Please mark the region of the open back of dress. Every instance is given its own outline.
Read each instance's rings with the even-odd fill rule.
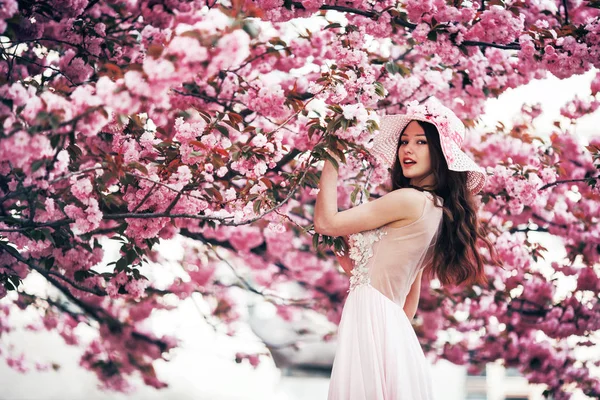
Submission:
[[[396,228],[387,226],[350,235],[349,240],[350,250],[349,255],[354,264],[350,281],[350,287],[338,329],[338,343],[330,383],[328,400],[432,400],[430,364],[425,357],[411,324],[403,309],[407,295],[420,269],[424,268],[431,260],[441,224],[443,213],[441,206],[436,208],[434,195],[429,192],[421,192],[423,196],[423,211],[419,218],[408,225]]]

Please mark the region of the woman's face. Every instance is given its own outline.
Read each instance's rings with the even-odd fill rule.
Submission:
[[[421,187],[425,185],[433,185],[435,180],[431,165],[429,146],[423,128],[415,121],[411,121],[408,125],[399,139],[400,141],[398,152],[399,161],[402,169],[403,175],[410,180],[411,185]]]

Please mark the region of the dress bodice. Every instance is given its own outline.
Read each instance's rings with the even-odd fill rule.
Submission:
[[[435,205],[435,195],[429,192],[420,192],[423,196],[423,211],[419,218],[407,225],[400,227],[391,227],[387,225],[370,230],[349,235],[349,256],[353,263],[352,275],[350,279],[350,291],[360,286],[369,284],[403,308],[407,294],[420,269],[424,268],[432,260],[435,243],[439,234],[443,213],[442,208]],[[438,197],[441,204],[442,199]]]

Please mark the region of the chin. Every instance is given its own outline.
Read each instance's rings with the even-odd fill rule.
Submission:
[[[417,178],[424,176],[424,174],[415,173],[411,172],[407,173],[404,173],[404,177],[412,179]]]

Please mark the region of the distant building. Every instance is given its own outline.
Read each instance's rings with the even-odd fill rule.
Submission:
[[[544,389],[541,385],[532,385],[522,376],[516,368],[507,368],[493,363],[489,363],[484,371],[478,375],[467,374],[465,384],[465,400],[539,400],[543,399],[542,393]]]

